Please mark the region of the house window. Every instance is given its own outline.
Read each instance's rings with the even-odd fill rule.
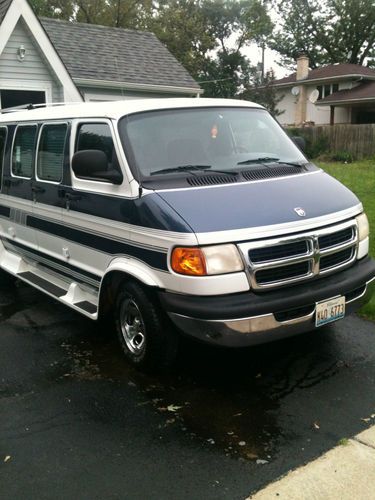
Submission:
[[[39,179],[52,182],[60,182],[62,178],[65,145],[67,133],[67,124],[52,124],[50,125],[45,125],[42,129],[39,142],[37,161],[37,174]]]
[[[323,99],[323,98],[327,97],[333,93],[337,92],[339,89],[339,85],[337,84],[328,84],[330,85],[326,85],[322,86],[322,85],[317,86],[317,90],[319,91],[319,99]]]
[[[37,132],[37,125],[32,125],[30,126],[19,126],[17,129],[14,141],[12,155],[12,171],[13,175],[26,178],[31,178],[33,165],[35,140]]]

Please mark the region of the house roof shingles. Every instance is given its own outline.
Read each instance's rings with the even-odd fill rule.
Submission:
[[[12,2],[12,0],[0,0],[0,23],[2,22],[7,12],[9,7]]]
[[[315,69],[309,70],[308,77],[303,80],[305,82],[311,80],[329,79],[330,78],[350,76],[375,78],[375,70],[367,67],[355,64],[348,64],[343,64],[329,65]],[[283,85],[296,83],[296,73],[292,73],[291,75],[274,81],[272,85]]]
[[[73,79],[80,79],[95,80],[166,86],[173,86],[200,90],[198,84],[153,33],[81,23],[74,23],[42,17],[40,20],[51,41]]]

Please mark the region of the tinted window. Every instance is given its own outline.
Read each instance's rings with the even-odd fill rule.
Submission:
[[[43,127],[41,133],[38,150],[37,163],[37,170],[38,178],[49,181],[60,182],[62,178],[65,144],[67,133],[67,124],[51,124]]]
[[[2,179],[3,165],[5,148],[7,133],[7,129],[5,128],[0,128],[0,188],[1,190],[2,183]]]
[[[86,150],[90,150],[94,149],[103,151],[107,157],[109,170],[114,169],[119,170],[119,166],[110,128],[108,124],[100,123],[92,123],[79,125],[76,147],[76,151]]]
[[[34,151],[35,141],[37,130],[37,126],[19,126],[17,129],[13,147],[12,158],[12,171],[14,175],[22,177],[31,178],[32,174]]]

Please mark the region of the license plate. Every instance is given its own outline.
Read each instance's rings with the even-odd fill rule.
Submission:
[[[345,314],[345,297],[341,296],[322,302],[316,304],[316,311],[315,326],[319,327],[338,320],[344,318]]]

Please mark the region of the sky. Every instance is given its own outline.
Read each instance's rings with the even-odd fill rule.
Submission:
[[[278,53],[270,49],[266,49],[265,54],[265,72],[273,68],[276,78],[281,78],[291,73],[290,71],[280,66],[277,62],[279,58]],[[260,63],[262,58],[261,48],[255,44],[251,44],[250,46],[245,48],[242,52],[249,58],[252,65],[256,65],[259,61]]]
[[[281,78],[290,74],[290,71],[284,68],[277,63],[280,58],[279,54],[275,51],[270,49],[266,49],[265,54],[265,72],[273,68],[276,78]],[[245,48],[242,52],[249,58],[252,65],[255,65],[262,60],[262,52],[260,47],[255,44],[251,44],[250,46]],[[271,19],[276,26],[280,22],[280,18],[277,13],[275,8],[271,6],[268,10]]]

